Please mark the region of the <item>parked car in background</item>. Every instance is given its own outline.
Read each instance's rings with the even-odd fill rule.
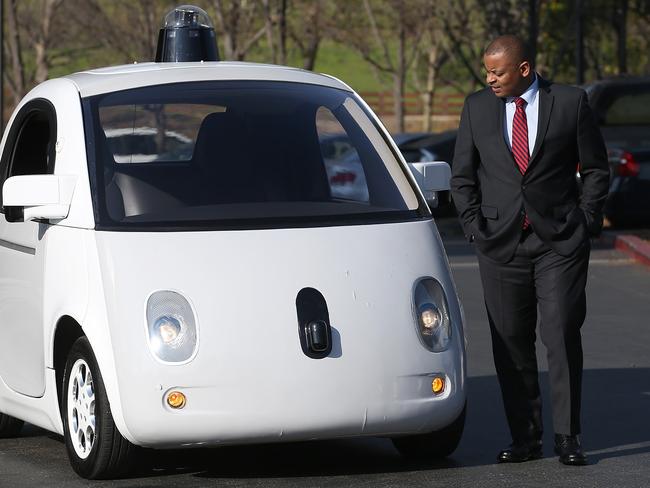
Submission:
[[[345,200],[354,200],[368,203],[369,195],[364,170],[358,153],[348,136],[344,132],[335,134],[327,134],[319,138],[322,157],[330,186],[330,190],[333,197]]]
[[[612,177],[609,196],[605,208],[605,214],[613,226],[637,225],[650,223],[650,77],[620,77],[618,78],[599,81],[585,87],[589,97],[590,104],[597,118],[607,147]]]
[[[171,161],[192,158],[193,140],[186,136],[175,131],[164,131],[164,138],[160,141],[160,133],[156,127],[127,127],[125,128],[116,128],[105,131],[108,146],[113,153],[116,163],[143,163],[157,161]]]
[[[367,185],[364,172],[357,153],[346,134],[336,133],[325,133],[320,139],[321,149],[333,196],[344,199],[351,198],[362,201],[368,201]],[[453,130],[440,133],[419,132],[415,133],[398,133],[391,136],[407,163],[413,163],[435,161],[444,161],[451,165],[453,156],[457,130]],[[432,210],[436,216],[453,212],[453,205],[446,205],[449,201],[449,191],[439,192],[439,207]]]
[[[444,161],[451,165],[453,158],[457,132],[455,129],[438,133],[415,133],[411,134],[405,133],[393,135],[393,137],[401,152],[407,162]]]
[[[393,137],[407,163],[431,161],[444,161],[451,165],[453,160],[457,131],[456,129],[438,133],[407,133],[395,134]],[[450,191],[439,192],[439,199],[438,208],[431,210],[436,217],[451,215],[455,213],[455,208],[451,200]]]

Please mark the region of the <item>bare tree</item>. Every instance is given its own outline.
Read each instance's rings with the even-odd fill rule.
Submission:
[[[7,37],[4,41],[4,45],[5,57],[9,59],[11,63],[10,69],[2,73],[6,79],[14,100],[14,105],[17,105],[26,92],[25,73],[22,57],[22,53],[19,28],[16,8],[17,0],[9,0],[6,7]]]
[[[10,69],[2,74],[6,79],[16,105],[31,87],[47,79],[57,48],[67,40],[61,22],[57,23],[59,19],[58,10],[64,0],[49,0],[27,1],[8,0],[6,14],[8,36],[5,40],[3,48],[6,56],[10,63]],[[26,59],[31,60],[32,69],[26,70]]]
[[[380,79],[388,78],[392,84],[393,100],[396,128],[399,133],[405,130],[405,113],[404,98],[407,75],[417,56],[419,43],[427,27],[426,21],[431,14],[427,9],[428,0],[363,0],[363,11],[356,10],[357,4],[337,3],[336,19],[338,24],[346,27],[336,32],[337,40],[354,48],[380,75]]]
[[[169,0],[160,1],[156,0],[86,0],[77,4],[70,14],[74,17],[76,21],[84,25],[90,17],[93,21],[93,30],[89,33],[95,43],[100,43],[103,47],[116,54],[116,62],[126,63],[136,61],[153,60],[156,50],[158,34],[164,14],[175,6],[176,2]]]
[[[519,35],[528,41],[533,52],[533,63],[536,56],[536,51],[539,28],[539,9],[543,0],[445,0],[445,13],[442,18],[445,33],[449,40],[449,51],[465,68],[476,86],[484,85],[484,79],[481,72],[482,54],[487,43],[498,35],[509,34]]]
[[[541,70],[542,75],[546,75],[551,79],[555,78],[560,69],[561,64],[563,60],[567,55],[569,51],[571,39],[575,29],[576,19],[576,10],[572,9],[570,14],[566,20],[566,23],[563,30],[563,34],[559,42],[559,46],[558,46],[551,62],[547,73],[543,72],[546,70]],[[548,57],[551,54],[549,50]]]
[[[528,44],[531,56],[531,61],[534,68],[536,66],[537,50],[539,31],[539,13],[541,0],[528,0]]]
[[[223,39],[223,55],[224,59],[241,61],[266,33],[266,23],[262,24],[259,20],[264,7],[259,0],[247,0],[235,1],[213,0],[213,6],[215,13],[217,32]]]
[[[485,36],[476,32],[484,31],[484,27],[481,23],[477,13],[479,6],[475,0],[445,0],[445,7],[446,14],[442,18],[444,31],[449,40],[449,50],[455,58],[467,71],[475,86],[484,84],[484,80],[480,70],[482,54],[485,42]]]
[[[445,63],[449,60],[449,53],[446,47],[446,38],[442,30],[442,26],[438,15],[432,15],[428,20],[427,31],[420,44],[417,69],[413,70],[415,86],[422,95],[423,105],[423,121],[422,130],[426,132],[432,132],[432,118],[434,107],[434,98],[440,71]],[[435,7],[435,2],[431,0],[431,6],[432,11]],[[424,77],[420,75],[423,71],[425,73]]]
[[[265,29],[268,45],[273,63],[278,64],[287,65],[287,0],[261,0],[263,7],[265,22]]]
[[[619,74],[624,74],[628,72],[627,61],[627,26],[629,6],[629,0],[616,0],[614,7],[614,12],[612,18],[612,22],[616,35],[618,70]]]
[[[518,34],[521,29],[523,14],[528,7],[528,0],[484,0],[480,3],[482,7],[480,11],[482,18],[484,32],[490,37],[497,35],[510,34]]]
[[[630,9],[629,14],[634,17],[634,21],[630,22],[629,37],[641,45],[639,49],[647,54],[650,50],[650,19],[650,2],[647,0],[632,0],[629,6]],[[646,56],[638,60],[634,67],[640,73],[650,74],[650,57]]]
[[[40,23],[37,23],[34,30],[31,30],[32,24],[27,24],[26,27],[31,34],[32,44],[35,54],[35,68],[34,83],[40,83],[48,79],[50,64],[50,55],[49,48],[51,44],[52,25],[54,18],[54,13],[61,5],[63,0],[44,0],[41,5],[40,14]]]
[[[309,70],[314,69],[318,51],[321,42],[329,27],[327,23],[330,17],[327,11],[328,2],[325,0],[294,0],[289,23],[289,37],[300,52],[303,62],[303,68]]]

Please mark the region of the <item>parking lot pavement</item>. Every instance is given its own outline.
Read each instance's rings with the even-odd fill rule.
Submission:
[[[388,440],[375,438],[257,446],[229,447],[209,450],[159,451],[146,453],[132,479],[109,482],[89,482],[79,479],[69,467],[61,438],[32,427],[26,427],[22,438],[0,441],[0,488],[12,488],[54,486],[58,488],[97,487],[117,487],[124,488],[241,486],[266,487],[304,486],[341,487],[446,486],[480,488],[578,488],[647,488],[650,484],[650,334],[650,268],[639,265],[627,255],[611,248],[595,249],[592,255],[587,290],[588,312],[583,331],[585,362],[583,401],[583,439],[591,464],[585,467],[568,467],[560,464],[552,452],[553,431],[548,408],[545,409],[544,459],[517,465],[495,464],[495,456],[509,441],[495,372],[476,259],[471,246],[458,239],[447,238],[445,242],[456,284],[465,310],[468,351],[468,409],[465,433],[457,451],[447,460],[435,463],[409,463],[399,456]],[[548,378],[543,346],[539,345],[538,352],[544,401],[548,407]]]
[[[588,312],[583,331],[585,363],[583,399],[583,440],[592,464],[580,471],[559,465],[552,452],[552,426],[549,409],[545,408],[545,459],[516,466],[490,465],[476,486],[497,486],[498,475],[504,477],[504,486],[556,486],[569,487],[650,486],[650,424],[647,417],[650,405],[650,269],[640,265],[629,256],[614,249],[600,248],[592,251],[587,290]],[[463,463],[481,461],[488,465],[498,451],[508,444],[507,429],[491,354],[491,346],[476,260],[470,247],[456,241],[447,244],[452,269],[467,318],[468,366],[470,393],[470,407],[466,432],[474,433],[463,438],[458,454],[462,453]],[[538,341],[537,348],[545,406],[549,405],[547,367],[544,348]]]
[[[600,236],[592,241],[592,249],[603,259],[605,255],[601,251],[611,251],[612,259],[618,254],[612,251],[619,251],[631,259],[643,265],[650,266],[650,228],[638,228],[614,229],[607,227]],[[457,217],[436,218],[438,229],[449,253],[462,253],[464,248],[466,253],[472,254],[473,250],[467,243]]]

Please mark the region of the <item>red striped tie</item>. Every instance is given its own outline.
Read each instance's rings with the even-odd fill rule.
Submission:
[[[513,120],[512,135],[512,152],[516,163],[522,175],[526,172],[529,161],[529,155],[528,132],[527,121],[525,109],[526,101],[520,97],[516,97],[514,101],[516,105],[516,108]],[[530,224],[527,214],[524,216],[523,228],[526,229]]]

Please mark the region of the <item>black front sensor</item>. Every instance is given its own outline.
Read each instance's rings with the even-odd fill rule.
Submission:
[[[298,322],[298,330],[300,342],[303,352],[309,357],[315,359],[321,359],[328,356],[332,349],[332,336],[327,305],[324,297],[319,291],[312,288],[304,288],[297,294],[296,303]]]

